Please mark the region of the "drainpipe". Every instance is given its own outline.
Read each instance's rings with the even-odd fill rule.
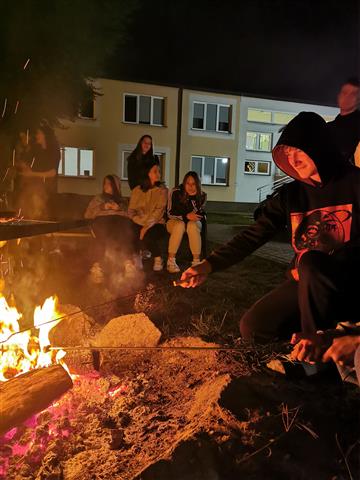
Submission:
[[[176,146],[175,169],[175,186],[178,186],[180,181],[180,167],[181,147],[181,143],[182,121],[183,98],[183,87],[180,87],[178,93],[178,105],[177,128],[177,135]]]

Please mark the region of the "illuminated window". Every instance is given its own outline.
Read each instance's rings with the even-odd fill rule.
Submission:
[[[200,179],[202,184],[207,185],[228,185],[229,169],[229,157],[198,156],[192,156],[191,169],[198,173]]]
[[[264,133],[247,131],[246,135],[246,150],[248,150],[270,152],[272,148],[272,133]]]
[[[281,125],[286,125],[297,115],[294,113],[283,112],[277,111],[265,110],[252,108],[248,108],[247,115],[247,120],[250,122],[265,123]]]
[[[94,151],[91,149],[84,149],[73,147],[61,147],[61,157],[58,170],[58,174],[63,176],[80,177],[94,177]]]
[[[250,160],[246,160],[245,162],[244,169],[244,174],[265,175],[270,175],[271,171],[271,162],[265,161]]]

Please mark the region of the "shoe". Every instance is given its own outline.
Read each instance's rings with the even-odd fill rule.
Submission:
[[[191,267],[194,267],[200,264],[201,262],[200,258],[199,260],[193,260],[191,263]]]
[[[136,276],[137,271],[136,267],[132,261],[128,260],[126,260],[124,264],[125,277],[132,277]]]
[[[176,260],[173,256],[172,258],[168,258],[167,263],[167,271],[170,273],[179,273],[180,271],[180,269],[176,262]]]
[[[163,269],[163,261],[161,257],[159,255],[158,257],[154,257],[153,271],[162,271]]]
[[[104,280],[104,274],[102,269],[99,263],[97,262],[95,262],[92,266],[90,270],[90,277],[91,281],[95,284],[99,284],[103,282]]]

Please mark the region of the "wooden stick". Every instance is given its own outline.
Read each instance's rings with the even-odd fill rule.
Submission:
[[[61,365],[54,365],[49,367],[33,370],[13,378],[6,382],[0,383],[0,435],[5,433],[22,422],[51,405],[56,399],[72,388],[73,384],[71,378]]]

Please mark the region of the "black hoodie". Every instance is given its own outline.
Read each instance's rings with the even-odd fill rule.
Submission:
[[[291,240],[295,254],[293,276],[297,278],[296,266],[302,254],[309,250],[320,250],[330,254],[344,244],[355,247],[354,252],[360,255],[360,170],[344,160],[333,145],[330,133],[325,121],[315,113],[302,112],[287,125],[273,151],[273,159],[277,166],[296,180],[285,185],[266,201],[261,213],[256,222],[236,236],[232,240],[215,251],[207,259],[212,267],[212,271],[217,271],[228,267],[240,261],[271,239],[277,233],[287,227],[291,233]],[[283,150],[284,146],[296,147],[306,153],[313,161],[321,179],[320,183],[309,180],[301,180],[289,163]]]

